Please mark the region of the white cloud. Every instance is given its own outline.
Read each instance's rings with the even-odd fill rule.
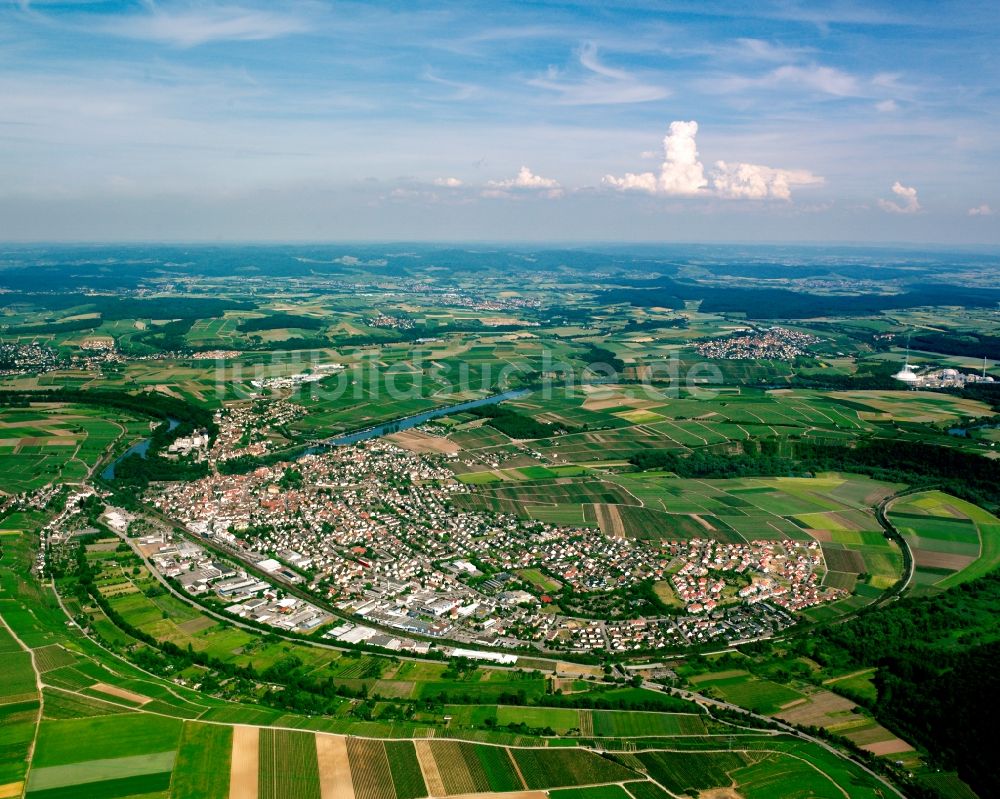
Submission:
[[[760,61],[781,62],[795,59],[805,49],[788,47],[764,40],[752,38],[739,38],[734,41],[738,55]],[[732,49],[732,45],[727,45],[727,51]]]
[[[815,65],[808,66],[786,65],[775,70],[767,77],[766,82],[775,85],[796,85],[819,92],[839,97],[856,96],[859,92],[858,82],[855,77],[834,68]]]
[[[451,188],[456,188],[461,186],[464,184],[460,179],[452,177],[441,177],[436,179],[432,182],[437,186]]]
[[[838,97],[849,97],[864,96],[867,92],[859,80],[855,76],[834,68],[814,64],[806,65],[787,64],[776,68],[762,75],[755,77],[736,75],[710,79],[704,84],[709,90],[729,94],[744,94],[749,91],[758,90],[795,89]]]
[[[254,41],[271,39],[307,30],[305,20],[290,14],[241,8],[237,6],[222,6],[214,8],[193,8],[189,10],[167,11],[153,6],[149,14],[131,15],[109,24],[106,28],[107,32],[124,37],[156,42],[184,48],[188,48],[216,41]]]
[[[989,205],[984,203],[976,207],[971,208],[967,211],[969,216],[991,216],[995,213]]]
[[[824,179],[806,170],[788,170],[747,163],[729,163],[717,160],[712,177],[714,191],[721,197],[736,199],[772,199],[791,200],[791,186],[816,186],[824,184]]]
[[[482,194],[489,197],[511,196],[511,192],[524,191],[532,191],[539,192],[550,198],[558,198],[564,193],[562,188],[557,180],[537,175],[527,166],[522,166],[516,177],[499,181],[488,181],[487,185],[489,188]]]
[[[894,99],[888,99],[876,103],[875,107],[879,112],[886,113],[894,112],[898,110],[898,105]]]
[[[634,190],[656,194],[678,196],[705,196],[710,193],[729,199],[790,199],[792,186],[815,186],[824,184],[824,179],[806,170],[789,170],[748,163],[717,161],[713,173],[711,191],[698,153],[696,139],[698,128],[697,122],[675,121],[671,123],[668,134],[664,139],[664,159],[659,173],[626,173],[623,177],[605,176],[602,182],[623,191]]]
[[[480,87],[474,84],[451,80],[439,76],[429,69],[426,69],[422,76],[426,80],[437,85],[443,86],[453,90],[448,94],[442,95],[431,99],[442,101],[463,101],[471,99],[480,93]]]
[[[646,83],[627,71],[607,66],[598,57],[596,44],[587,41],[578,52],[578,61],[587,73],[581,80],[566,80],[558,69],[550,67],[545,76],[528,81],[529,85],[558,93],[557,103],[564,105],[605,105],[649,102],[669,96],[669,90],[662,86]]]
[[[700,193],[707,185],[703,165],[698,159],[696,140],[698,125],[695,121],[675,121],[670,124],[668,133],[663,140],[664,160],[658,175],[648,172],[639,174],[627,173],[622,177],[606,175],[602,181],[620,190],[638,190],[656,194],[679,195],[694,195]]]
[[[897,180],[892,186],[891,191],[900,198],[902,202],[896,202],[879,198],[878,203],[879,207],[883,210],[890,213],[911,214],[919,212],[921,208],[918,198],[916,188],[904,186]]]

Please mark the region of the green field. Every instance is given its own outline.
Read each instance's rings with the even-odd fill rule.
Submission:
[[[229,793],[230,761],[233,737],[231,728],[225,726],[193,723],[184,724],[171,791],[172,799],[227,799]]]
[[[543,729],[550,728],[558,734],[565,734],[570,730],[579,727],[579,718],[577,710],[553,708],[525,708],[502,705],[497,708],[496,720],[499,725],[515,724],[524,723],[530,728]]]
[[[696,715],[644,712],[606,711],[592,711],[594,736],[625,737],[647,737],[703,734],[706,730],[703,719]]]
[[[928,491],[910,495],[893,503],[888,516],[903,535],[914,554],[916,591],[944,589],[982,576],[1000,565],[1000,519],[972,504],[938,491]]]
[[[427,795],[427,790],[413,742],[408,741],[387,741],[384,746],[389,764],[391,776],[397,799],[418,799]]]
[[[54,483],[78,483],[85,480],[96,463],[124,433],[123,422],[129,421],[129,417],[108,413],[109,418],[101,418],[97,409],[83,406],[54,406],[44,412],[25,415],[21,410],[0,408],[0,492],[18,493],[35,489]]]
[[[760,679],[744,672],[731,674],[727,673],[716,675],[709,673],[691,680],[697,684],[699,690],[708,690],[719,695],[724,700],[759,713],[767,714],[776,712],[783,706],[803,698],[802,694],[786,686],[767,680]]]
[[[571,750],[515,749],[512,753],[526,784],[529,789],[544,789],[553,787],[618,782],[632,778],[636,775],[630,770],[618,764],[586,751]]]
[[[674,794],[697,792],[701,790],[729,786],[733,779],[728,775],[746,764],[745,756],[735,753],[701,753],[645,752],[637,756],[648,772],[651,778]]]
[[[315,735],[284,730],[261,729],[259,744],[259,796],[263,799],[320,799],[319,776]]]
[[[148,714],[121,714],[112,716],[41,722],[39,734],[38,751],[33,762],[36,768],[76,764],[105,759],[110,751],[118,757],[128,757],[177,751],[182,725],[181,720]]]

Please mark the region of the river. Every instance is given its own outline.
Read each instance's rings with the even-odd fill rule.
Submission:
[[[389,421],[375,426],[329,438],[309,447],[294,457],[301,457],[307,454],[315,454],[337,446],[347,445],[412,428],[431,420],[452,414],[517,398],[530,393],[530,389],[517,389],[453,405],[433,409],[411,416]],[[102,479],[115,480],[115,466],[131,455],[136,453],[141,457],[146,457],[151,441],[148,437],[134,444],[107,466],[101,473]],[[168,432],[174,430],[179,424],[178,420],[168,416]]]
[[[125,452],[111,462],[101,473],[101,477],[106,480],[111,480],[115,479],[115,466],[133,454],[138,454],[140,457],[145,458],[151,443],[151,438],[145,438],[129,447]],[[179,420],[172,417],[168,417],[168,432],[172,431],[180,424]]]
[[[497,404],[501,402],[520,397],[530,393],[530,389],[517,389],[465,402],[433,409],[411,416],[389,421],[369,428],[326,439],[307,449],[303,454],[313,454],[335,446],[347,445],[412,428],[431,420],[479,407]]]

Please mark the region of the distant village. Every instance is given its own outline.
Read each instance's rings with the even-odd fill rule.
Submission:
[[[768,360],[791,361],[798,357],[808,354],[809,348],[820,341],[819,337],[806,333],[775,326],[764,329],[751,329],[737,332],[729,337],[709,340],[695,345],[696,352],[704,358],[735,360]]]

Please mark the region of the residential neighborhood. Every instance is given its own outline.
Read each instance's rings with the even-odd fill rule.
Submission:
[[[545,651],[631,650],[712,641],[732,641],[769,635],[793,623],[793,612],[844,596],[844,591],[820,585],[825,566],[821,547],[814,541],[723,543],[711,540],[655,541],[612,538],[590,527],[570,528],[504,514],[462,510],[454,500],[469,489],[454,478],[445,457],[412,453],[382,439],[306,455],[295,462],[262,467],[246,475],[213,474],[191,484],[166,484],[151,494],[160,512],[181,522],[191,533],[281,583],[300,586],[345,619],[356,619],[355,626],[337,625],[327,636],[394,649],[414,646],[416,641],[449,641],[495,647],[532,647]],[[245,574],[220,573],[202,551],[169,548],[151,554],[154,564],[192,594],[210,591],[233,600],[232,612],[293,620],[307,609],[255,602],[274,590]],[[660,585],[663,613],[635,613],[644,586]],[[587,597],[602,597],[602,611],[586,615]]]

